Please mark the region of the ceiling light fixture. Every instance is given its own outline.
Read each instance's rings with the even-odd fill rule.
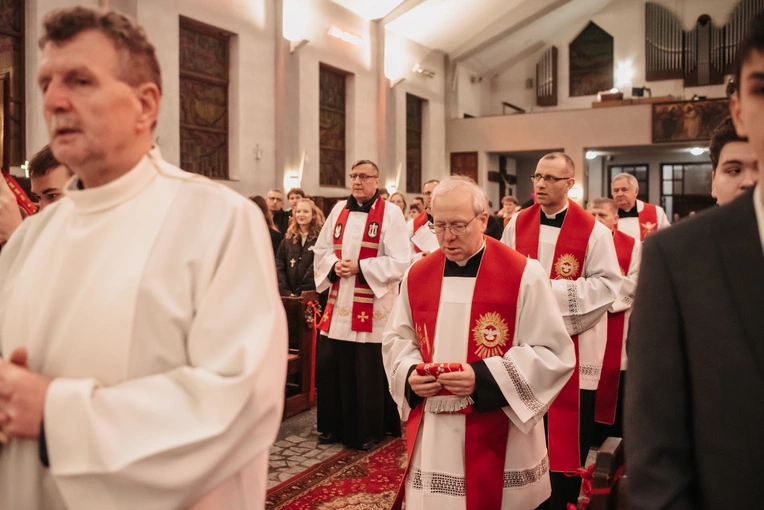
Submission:
[[[700,156],[704,153],[706,149],[699,147],[695,147],[691,149],[690,148],[690,153],[695,156]]]
[[[360,46],[362,42],[362,38],[358,36],[342,30],[334,26],[332,26],[329,31],[329,34],[334,37],[350,43],[356,46]]]
[[[597,153],[594,151],[587,151],[585,155],[586,159],[588,160],[592,160],[596,158],[597,157]]]
[[[436,73],[434,71],[423,68],[419,63],[415,63],[411,70],[412,72],[420,74],[428,78],[434,78]]]

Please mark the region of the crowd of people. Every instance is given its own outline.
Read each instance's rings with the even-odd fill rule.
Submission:
[[[638,182],[631,174],[618,174],[610,182],[612,198],[591,198],[584,209],[567,195],[575,183],[574,161],[561,151],[542,156],[532,176],[534,199],[525,205],[508,195],[494,214],[484,190],[466,176],[427,181],[408,209],[404,194],[380,190],[380,170],[372,160],[359,160],[350,168],[351,195],[335,204],[327,216],[299,187],[284,193],[276,189],[247,200],[230,189],[167,163],[151,139],[162,94],[161,73],[154,48],[140,27],[116,12],[77,7],[55,11],[45,18],[38,80],[51,141],[30,163],[32,187],[40,211],[26,218],[10,185],[0,178],[0,508],[262,509],[269,452],[280,423],[286,374],[287,326],[281,299],[313,290],[323,295],[317,361],[319,441],[365,450],[405,429],[409,463],[393,508],[422,509],[566,509],[578,500],[587,454],[610,435],[625,438],[630,508],[757,508],[761,503],[754,477],[762,470],[760,420],[764,278],[764,188],[758,184],[758,161],[764,159],[764,15],[758,17],[739,51],[730,116],[713,133],[710,148],[713,170],[712,193],[721,206],[672,227],[661,207],[638,200]]]

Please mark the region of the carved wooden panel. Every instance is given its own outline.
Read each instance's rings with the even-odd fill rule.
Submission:
[[[319,185],[326,186],[345,187],[346,161],[346,83],[347,75],[341,71],[322,65],[319,74]]]
[[[556,106],[558,103],[558,96],[557,92],[558,82],[558,73],[557,69],[558,59],[556,46],[551,46],[541,57],[539,61],[536,65],[536,103],[540,106]]]
[[[406,192],[411,193],[420,193],[422,186],[422,145],[423,123],[423,112],[424,100],[411,94],[406,94]]]
[[[461,175],[469,177],[478,183],[478,152],[464,152],[462,153],[451,153],[451,158],[450,175]]]
[[[180,18],[180,48],[179,52],[180,72],[179,90],[180,100],[180,139],[181,167],[185,170],[201,174],[214,179],[229,179],[228,107],[229,39],[230,35],[217,29],[186,18]]]
[[[608,90],[613,87],[614,64],[613,49],[613,37],[593,22],[589,22],[587,26],[574,40],[569,46],[570,62],[570,79],[569,88],[571,97],[597,94],[598,92]]]

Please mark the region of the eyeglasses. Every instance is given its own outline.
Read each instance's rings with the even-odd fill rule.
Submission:
[[[350,173],[349,177],[351,181],[358,179],[362,181],[360,182],[364,182],[368,180],[369,179],[376,178],[379,176],[362,174]]]
[[[547,183],[554,183],[565,180],[572,179],[569,177],[556,177],[549,175],[534,174],[530,178],[531,181],[535,183],[542,179]]]
[[[466,233],[467,226],[479,216],[479,214],[472,218],[469,222],[465,223],[457,223],[449,225],[444,224],[440,223],[436,224],[430,224],[429,228],[434,234],[439,235],[444,233],[447,228],[454,236],[460,236]]]

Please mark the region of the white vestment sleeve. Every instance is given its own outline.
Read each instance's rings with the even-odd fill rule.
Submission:
[[[618,294],[617,298],[611,307],[609,311],[613,313],[617,313],[625,311],[631,308],[633,304],[638,280],[639,269],[641,262],[642,243],[636,239],[632,253],[627,276],[622,277],[622,284]]]
[[[339,260],[335,255],[333,231],[340,211],[345,205],[346,201],[340,201],[333,209],[324,224],[313,249],[314,257],[314,274],[316,289],[319,294],[331,287],[332,283],[329,279],[329,274],[334,266]]]
[[[388,378],[390,392],[398,408],[401,420],[407,421],[410,410],[405,394],[406,380],[410,367],[424,361],[418,345],[417,338],[413,323],[407,289],[408,271],[402,282],[400,293],[390,314],[382,339],[382,351],[384,367]]]
[[[57,378],[51,384],[45,402],[45,432],[52,473],[68,508],[146,508],[145,501],[152,501],[150,508],[172,509],[187,508],[266,451],[278,432],[283,405],[287,346],[287,325],[277,286],[273,256],[263,219],[256,209],[243,202],[222,221],[219,236],[209,240],[210,249],[199,267],[193,267],[195,288],[188,305],[196,311],[186,337],[187,364],[167,372],[133,379],[108,387],[93,379]]]
[[[658,230],[671,226],[670,222],[666,214],[664,209],[661,207],[656,207],[657,211],[657,216]]]
[[[570,336],[576,335],[593,327],[604,315],[615,300],[621,284],[621,276],[611,232],[602,223],[596,222],[589,241],[585,257],[583,276],[576,280],[551,280],[552,288]]]
[[[549,279],[541,265],[535,260],[529,259],[521,281],[513,345],[504,356],[496,356],[485,359],[485,363],[510,406],[502,408],[514,424],[524,433],[529,433],[546,412],[549,406],[572,374],[575,366],[575,353],[573,344],[567,332],[549,285]]]
[[[381,255],[359,261],[360,268],[367,283],[377,298],[381,298],[400,282],[404,273],[411,263],[411,245],[407,232],[405,220],[399,208],[393,204],[385,209],[385,217],[383,223],[383,230],[380,241],[381,247]]]

